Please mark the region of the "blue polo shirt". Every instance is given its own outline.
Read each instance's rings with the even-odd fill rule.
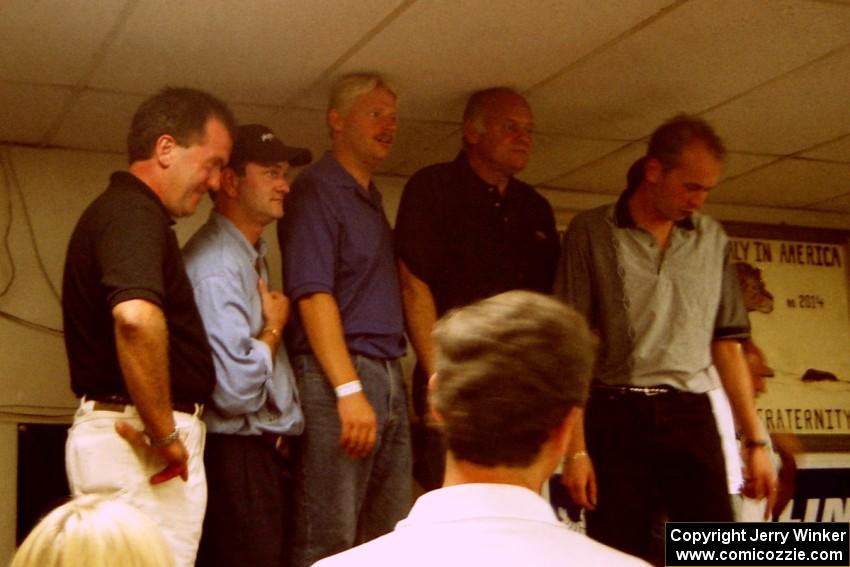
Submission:
[[[283,278],[285,292],[293,302],[313,293],[322,292],[332,294],[339,308],[346,342],[349,352],[379,358],[395,358],[405,355],[405,346],[400,290],[394,258],[391,230],[382,206],[381,195],[373,184],[366,190],[348,173],[330,153],[326,153],[319,161],[302,171],[295,180],[286,201],[286,213],[277,226],[283,261]],[[312,353],[298,310],[294,308],[287,330],[287,345],[291,355]]]

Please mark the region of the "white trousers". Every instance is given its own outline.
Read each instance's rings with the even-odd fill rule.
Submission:
[[[115,432],[114,425],[119,420],[125,420],[138,429],[143,429],[143,424],[134,406],[127,406],[123,412],[93,410],[94,402],[83,399],[68,435],[66,446],[66,470],[72,493],[75,497],[84,494],[110,494],[146,513],[158,524],[175,555],[175,565],[189,567],[194,565],[201,533],[207,498],[206,476],[203,461],[205,426],[199,416],[174,411],[174,420],[182,441],[189,453],[188,469],[190,478],[185,483],[179,476],[157,485],[151,485],[148,479],[166,465],[151,454],[147,454],[134,448]]]

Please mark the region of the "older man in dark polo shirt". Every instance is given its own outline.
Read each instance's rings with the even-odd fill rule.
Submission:
[[[530,107],[522,96],[509,88],[495,87],[474,93],[469,99],[463,117],[463,150],[453,162],[431,165],[414,174],[405,187],[397,217],[395,234],[407,329],[418,360],[413,381],[414,406],[418,420],[414,427],[414,475],[424,488],[430,490],[442,485],[445,462],[445,450],[438,432],[427,425],[426,391],[428,377],[434,373],[434,349],[431,330],[437,318],[449,310],[508,290],[523,289],[551,293],[560,248],[552,209],[548,202],[529,185],[513,177],[527,166],[533,145],[533,117]]]
[[[390,150],[396,131],[396,95],[381,76],[360,74],[343,77],[332,88],[327,116],[332,138],[332,150],[298,176],[287,199],[287,215],[279,222],[279,238],[283,255],[285,292],[299,306],[292,318],[287,344],[299,385],[305,422],[296,472],[296,519],[293,566],[305,567],[322,558],[388,532],[410,509],[410,452],[405,390],[399,359],[405,352],[402,311],[390,229],[371,175]]]
[[[166,89],[142,103],[135,113],[128,139],[130,171],[113,173],[109,187],[83,213],[72,235],[67,253],[63,284],[63,309],[65,336],[73,392],[83,398],[68,437],[66,455],[68,477],[74,496],[90,493],[112,493],[150,515],[161,528],[174,553],[177,566],[193,566],[206,504],[206,484],[203,464],[204,424],[199,418],[201,405],[208,399],[215,382],[211,353],[173,229],[173,218],[192,215],[204,193],[219,186],[220,171],[229,158],[234,120],[225,104],[204,92],[188,89]]]

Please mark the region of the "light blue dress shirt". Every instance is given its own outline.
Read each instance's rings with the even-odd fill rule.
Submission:
[[[193,235],[183,250],[186,267],[212,350],[216,373],[216,384],[210,406],[205,411],[204,420],[210,433],[256,435],[265,432],[293,435],[303,432],[304,420],[299,404],[294,376],[285,347],[281,344],[273,362],[269,347],[257,338],[264,326],[261,299],[256,285],[260,276],[269,281],[265,260],[266,244],[261,237],[256,250],[228,219],[213,210],[207,223]]]

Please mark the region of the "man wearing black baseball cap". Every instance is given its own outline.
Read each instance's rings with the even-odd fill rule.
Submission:
[[[207,223],[188,242],[183,251],[187,270],[213,352],[217,381],[205,419],[208,430],[205,460],[208,475],[209,499],[197,565],[229,565],[276,566],[286,565],[290,530],[286,525],[292,516],[288,464],[289,438],[302,432],[305,420],[299,406],[292,369],[280,338],[289,313],[289,300],[280,292],[269,289],[265,258],[266,244],[261,235],[264,228],[284,215],[284,198],[289,189],[285,176],[289,167],[307,164],[312,159],[308,149],[287,146],[268,128],[255,123],[238,128],[229,164],[222,172],[221,188],[213,194],[214,208]]]

